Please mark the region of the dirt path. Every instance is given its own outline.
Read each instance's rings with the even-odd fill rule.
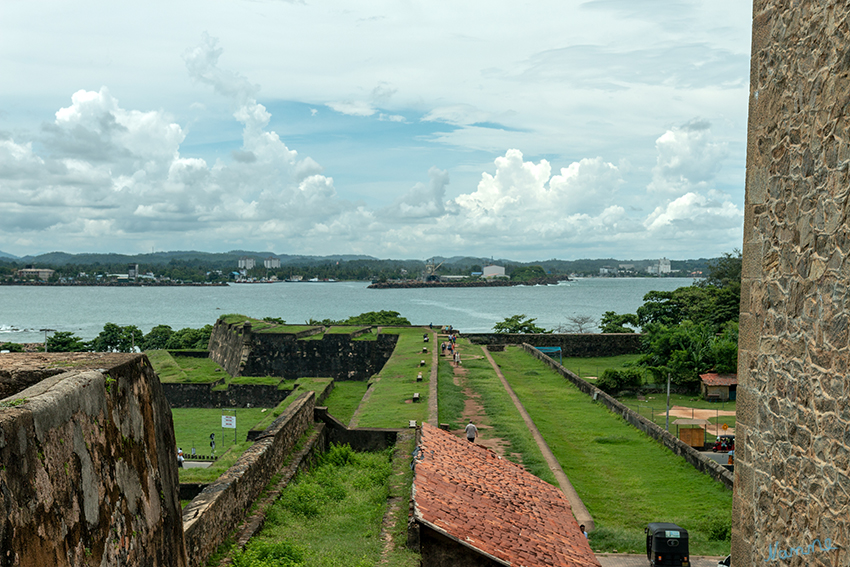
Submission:
[[[572,485],[567,478],[560,465],[517,396],[510,386],[486,347],[482,346],[481,349],[493,368],[523,419],[532,435],[549,467],[556,479],[563,493],[570,503],[573,514],[578,522],[586,526],[587,531],[593,531],[595,525],[591,516]]]
[[[428,423],[438,428],[438,381],[439,349],[439,338],[437,332],[432,332],[431,339],[432,361],[429,381],[429,396],[428,400],[429,410]]]

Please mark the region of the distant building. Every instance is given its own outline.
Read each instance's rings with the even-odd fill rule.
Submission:
[[[271,256],[264,260],[264,267],[267,269],[271,269],[280,268],[281,266],[280,258]]]
[[[704,398],[709,401],[723,401],[736,400],[736,393],[738,382],[736,373],[728,374],[707,373],[699,375],[701,382],[701,391]]]
[[[246,271],[255,268],[256,262],[254,258],[242,256],[238,261],[238,265],[239,269],[246,270]]]
[[[654,264],[649,265],[646,269],[646,272],[652,275],[658,275],[669,274],[672,272],[670,259],[665,258],[661,258]]]
[[[483,268],[483,279],[498,278],[503,278],[507,277],[505,273],[505,268],[501,266],[492,265],[488,265]]]
[[[618,276],[618,270],[616,267],[604,266],[599,269],[599,276]]]
[[[629,271],[634,271],[636,265],[632,264],[619,264],[618,268],[620,269],[618,270]]]
[[[139,265],[134,263],[130,263],[132,264],[128,264],[128,279],[132,280],[136,280],[139,275]]]
[[[27,266],[26,268],[18,270],[15,275],[19,279],[37,279],[45,281],[49,279],[56,272],[51,269],[42,269],[34,268],[31,266]]]

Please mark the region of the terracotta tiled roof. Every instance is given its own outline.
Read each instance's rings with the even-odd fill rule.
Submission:
[[[708,373],[699,375],[701,379],[706,385],[713,386],[732,386],[738,384],[737,378],[737,374],[726,374]]]
[[[572,514],[570,505],[559,489],[539,479],[520,466],[500,457],[490,450],[427,424],[423,424],[414,480],[414,511],[416,520],[479,551],[516,566],[534,567],[538,566],[591,567],[600,566]]]

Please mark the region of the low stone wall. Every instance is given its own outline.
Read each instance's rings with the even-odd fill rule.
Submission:
[[[350,429],[336,418],[329,414],[327,407],[315,407],[315,420],[323,422],[326,426],[328,444],[347,444],[356,451],[367,452],[372,452],[384,450],[390,447],[395,446],[399,431],[394,429],[360,428]]]
[[[473,344],[490,345],[518,345],[526,343],[536,347],[561,347],[563,357],[598,357],[613,356],[638,353],[641,349],[641,334],[635,333],[616,334],[612,333],[588,334],[514,334],[492,333],[468,334],[463,333],[463,337],[470,340]]]
[[[292,390],[282,390],[273,385],[230,384],[226,389],[215,389],[221,382],[204,384],[166,383],[162,384],[163,391],[172,408],[237,408],[254,407],[266,407],[271,408],[276,406],[291,394]]]
[[[313,392],[307,392],[296,399],[281,416],[272,423],[261,437],[215,482],[207,486],[183,511],[183,527],[190,566],[203,566],[209,557],[236,527],[252,504],[272,478],[296,443],[313,422],[315,399]]]
[[[724,484],[727,488],[732,489],[733,483],[733,475],[721,465],[697,451],[654,423],[635,412],[598,388],[581,379],[576,375],[529,344],[523,344],[522,348],[536,358],[542,361],[575,385],[581,391],[593,397],[593,399],[603,404],[612,412],[622,416],[627,422],[656,440],[676,454],[681,456],[699,471],[709,475],[714,479]]]
[[[187,566],[179,501],[175,443],[171,413],[160,388],[160,383],[145,354],[101,355],[97,353],[40,353],[29,375],[37,378],[39,363],[44,370],[43,380],[3,401],[20,405],[0,408],[0,524],[0,566],[157,565]],[[27,354],[0,354],[0,367],[23,369]],[[72,363],[75,368],[51,377],[54,368]]]

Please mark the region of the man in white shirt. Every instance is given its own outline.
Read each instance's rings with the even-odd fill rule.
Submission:
[[[465,429],[467,438],[469,442],[474,442],[477,435],[477,428],[473,423],[471,419]]]

